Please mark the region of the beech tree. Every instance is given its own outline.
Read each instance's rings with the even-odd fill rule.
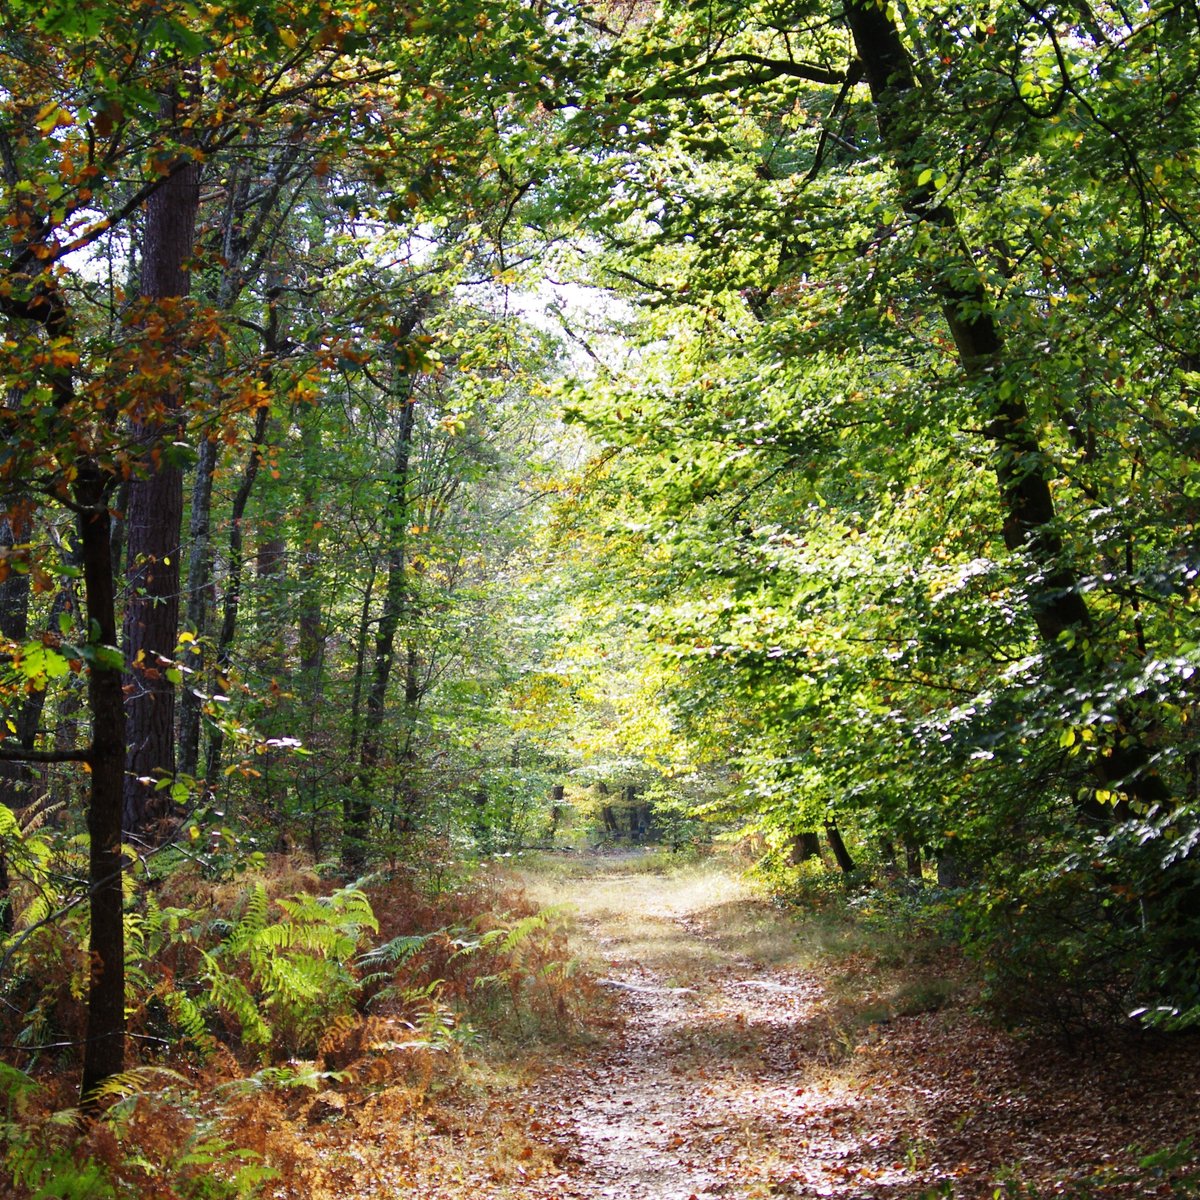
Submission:
[[[1103,889],[1065,868],[1086,845],[1161,922],[1152,936],[1169,942],[1195,919],[1191,779],[1189,591],[1179,567],[1189,540],[1183,514],[1193,465],[1164,431],[1188,420],[1191,288],[1180,252],[1190,223],[1195,113],[1191,112],[1189,14],[1016,7],[910,12],[853,4],[786,13],[750,4],[701,15],[674,7],[613,38],[605,97],[564,122],[604,133],[558,196],[584,196],[597,213],[579,275],[637,303],[636,351],[574,389],[570,408],[602,442],[616,498],[605,520],[623,524],[642,561],[644,619],[677,665],[676,710],[717,735],[745,773],[738,807],[762,817],[781,843],[827,818],[936,849],[948,883],[985,870],[992,897],[1057,891],[1061,911],[1082,912]],[[1129,975],[1138,975],[1140,915],[1125,913]],[[1189,1011],[1189,967],[1176,959],[1173,1013]],[[1014,866],[1032,854],[1046,867],[1041,877]]]

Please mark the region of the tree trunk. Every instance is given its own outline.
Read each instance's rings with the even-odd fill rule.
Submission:
[[[826,821],[824,826],[828,842],[838,865],[844,874],[851,874],[856,868],[856,864],[850,855],[838,828],[834,821]]]
[[[204,679],[203,639],[207,633],[211,606],[212,560],[211,515],[214,474],[218,455],[218,440],[211,433],[201,444],[194,476],[190,519],[187,599],[184,626],[196,638],[183,651],[184,681],[180,704],[179,741],[179,772],[194,779],[198,772],[203,705]]]
[[[90,919],[88,1009],[81,1088],[81,1100],[88,1105],[97,1085],[123,1069],[125,1047],[123,902],[121,838],[122,792],[125,737],[122,658],[118,648],[109,505],[112,475],[87,457],[73,460],[72,499],[78,514],[87,624],[88,692],[92,722],[91,743],[86,755],[90,769],[88,890]],[[12,317],[37,323],[49,337],[72,341],[71,321],[65,302],[53,286],[45,286],[24,302],[0,290],[0,309]],[[66,412],[76,399],[74,379],[69,369],[51,366],[45,376],[55,411]],[[73,747],[63,757],[80,757]]]
[[[0,583],[0,635],[13,642],[24,642],[28,635],[28,613],[30,590],[30,574],[25,571],[10,570]],[[17,814],[28,802],[32,773],[29,762],[1,761],[0,766],[0,802]],[[0,847],[0,930],[10,934],[13,929],[13,914],[10,899],[10,880],[2,845]],[[15,741],[22,748],[29,749],[33,747],[36,724],[30,729],[28,717],[30,706],[27,698],[20,706],[16,722]],[[9,551],[23,540],[10,519],[0,520],[0,547]]]
[[[133,433],[142,453],[139,471],[130,484],[126,516],[127,598],[124,631],[129,680],[124,818],[127,835],[156,841],[153,826],[172,811],[168,793],[154,790],[157,781],[175,776],[175,686],[167,676],[178,640],[183,471],[161,452],[182,436],[177,386],[172,382],[136,425]],[[166,359],[179,353],[179,333],[183,318],[183,302],[190,290],[189,261],[193,252],[199,199],[200,165],[189,157],[173,164],[172,174],[147,202],[140,297],[159,314],[167,330],[158,352]],[[182,128],[183,106],[177,91],[162,98],[161,113],[166,130],[173,132]]]
[[[795,835],[791,843],[790,858],[793,865],[798,865],[803,862],[820,857],[819,834],[815,831],[804,831]]]
[[[126,737],[123,680],[115,614],[115,581],[112,570],[107,478],[93,463],[81,465],[75,491],[81,509],[80,532],[90,655],[88,693],[92,724],[90,756],[90,800],[88,809],[90,918],[88,1014],[81,1092],[84,1105],[102,1081],[123,1070],[125,1049],[122,826],[123,782]]]
[[[262,742],[257,748],[255,759],[256,774],[247,789],[254,796],[256,815],[280,829],[284,808],[280,803],[282,783],[271,777],[279,759],[275,739],[279,736],[281,720],[286,721],[286,714],[279,710],[280,699],[286,692],[286,656],[285,633],[290,623],[286,617],[287,541],[278,532],[278,519],[273,515],[263,519],[255,552],[256,600],[257,605],[255,641],[261,657],[256,664],[259,675],[269,681],[263,697],[265,703],[257,722],[257,733]]]
[[[386,516],[388,534],[387,573],[383,606],[376,633],[371,681],[366,694],[357,787],[348,800],[345,818],[343,860],[349,870],[356,871],[363,866],[373,804],[371,796],[376,785],[376,773],[381,755],[387,690],[395,655],[395,637],[405,607],[407,586],[406,539],[408,508],[409,472],[415,411],[410,379],[405,378],[405,394],[396,444],[392,476],[392,492]]]
[[[904,841],[906,860],[906,874],[910,879],[921,880],[923,876],[922,851],[920,846],[915,839],[905,836]]]
[[[944,845],[937,854],[937,882],[939,887],[946,888],[958,888],[963,886],[964,880],[961,863],[958,856],[953,847]]]
[[[261,462],[261,445],[265,436],[269,417],[269,408],[265,406],[258,410],[249,453],[231,509],[229,530],[228,563],[222,606],[222,623],[218,635],[215,657],[218,688],[224,691],[232,661],[232,650],[240,605],[244,567],[243,519]],[[209,741],[205,770],[205,787],[209,792],[215,789],[220,771],[224,737],[219,729],[214,729]]]
[[[396,440],[388,509],[385,515],[387,574],[384,599],[376,634],[373,665],[363,721],[357,787],[351,790],[345,801],[342,858],[347,871],[356,872],[364,865],[373,805],[372,796],[381,755],[388,685],[394,661],[396,633],[407,602],[407,535],[412,444],[415,419],[415,400],[411,374],[397,370],[400,380],[400,421]],[[428,297],[419,297],[401,321],[397,340],[407,338],[415,330],[428,303]]]

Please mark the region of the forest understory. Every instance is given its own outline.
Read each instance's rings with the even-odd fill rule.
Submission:
[[[1194,1036],[1072,1045],[1001,1031],[974,1011],[967,972],[918,938],[866,936],[839,917],[781,911],[723,866],[708,863],[664,871],[648,859],[590,856],[544,863],[522,878],[533,900],[571,910],[571,949],[582,961],[568,1000],[579,1024],[539,1043],[518,1037],[510,1056],[468,1056],[453,1077],[431,1078],[427,1091],[397,1121],[384,1098],[317,1097],[298,1118],[316,1172],[312,1195],[362,1198],[409,1194],[431,1200],[502,1197],[656,1200],[739,1200],[783,1196],[871,1200],[929,1197],[1126,1197],[1199,1195],[1200,1178],[1184,1144],[1200,1125],[1200,1044]]]

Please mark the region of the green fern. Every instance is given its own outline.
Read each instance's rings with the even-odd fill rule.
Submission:
[[[239,1025],[243,1041],[252,1048],[258,1049],[266,1047],[271,1041],[272,1031],[254,999],[241,981],[224,971],[214,955],[202,951],[205,970],[202,980],[208,987],[207,1006],[230,1015]]]

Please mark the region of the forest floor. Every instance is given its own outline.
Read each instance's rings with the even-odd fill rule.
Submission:
[[[711,865],[664,872],[625,857],[583,857],[523,876],[533,900],[573,908],[573,948],[583,965],[576,1005],[588,1027],[554,1046],[529,1044],[505,1066],[476,1062],[476,1082],[449,1088],[413,1112],[404,1163],[388,1150],[373,1120],[325,1134],[339,1157],[359,1158],[370,1140],[375,1167],[339,1190],[342,1197],[404,1193],[432,1200],[521,1196],[534,1200],[745,1200],[781,1196],[868,1200],[915,1200],[919,1197],[1200,1196],[1200,1186],[1171,1180],[1170,1169],[1134,1168],[1139,1158],[1200,1133],[1200,1044],[1190,1039],[1080,1050],[1000,1032],[973,1013],[952,963],[918,961],[866,941],[848,942],[825,926],[781,911],[754,894],[733,872]]]

